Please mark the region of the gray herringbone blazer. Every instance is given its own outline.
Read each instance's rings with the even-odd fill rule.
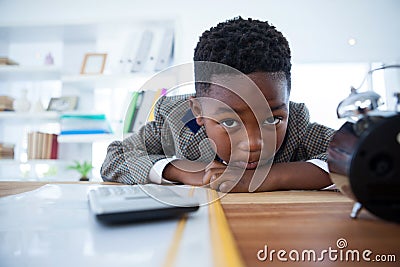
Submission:
[[[196,160],[209,162],[215,159],[215,155],[207,139],[204,127],[200,127],[196,122],[190,110],[188,99],[191,95],[182,95],[178,96],[162,97],[157,103],[155,109],[155,119],[141,128],[138,133],[134,133],[122,141],[114,141],[109,145],[106,157],[101,169],[101,175],[104,181],[113,181],[127,184],[148,183],[148,175],[154,163],[161,159],[174,156],[191,160]],[[327,160],[326,150],[333,135],[334,130],[319,124],[309,122],[309,114],[305,104],[290,102],[288,127],[284,142],[279,151],[275,155],[274,162],[281,162],[302,161],[313,159]]]

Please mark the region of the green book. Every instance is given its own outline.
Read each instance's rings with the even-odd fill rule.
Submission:
[[[128,133],[132,127],[133,120],[136,110],[137,101],[139,97],[139,95],[143,92],[133,92],[132,94],[131,101],[129,105],[128,109],[125,116],[124,124],[123,133]]]

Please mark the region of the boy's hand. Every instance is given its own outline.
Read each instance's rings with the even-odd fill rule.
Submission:
[[[253,169],[249,170],[225,165],[217,161],[214,161],[206,166],[202,178],[202,184],[205,185],[209,184],[212,189],[224,192],[249,192],[252,180],[256,181],[259,186],[256,191],[263,191],[307,189],[311,190],[320,189],[331,184],[329,176],[325,171],[311,163],[307,162],[276,163],[271,166],[259,166],[257,172]],[[251,193],[255,190],[252,188]],[[203,173],[196,173],[199,175]]]
[[[205,185],[209,184],[212,189],[217,190],[223,192],[231,192],[233,188],[235,192],[248,192],[248,183],[247,183],[244,175],[246,170],[236,167],[228,166],[224,164],[217,161],[214,161],[205,167],[205,172],[203,178],[203,184]]]
[[[188,185],[200,186],[203,185],[202,180],[204,174],[204,170],[207,165],[206,163],[190,161],[186,160],[176,160],[167,165],[163,172],[163,177],[168,180],[182,183]]]
[[[239,168],[225,165],[219,162],[214,161],[205,168],[205,172],[203,178],[203,184],[209,184],[211,188],[223,192],[249,192],[251,182],[254,178],[259,187],[255,191],[293,190],[299,189],[314,190],[323,188],[331,184],[329,176],[325,171],[311,163],[307,162],[276,163],[271,166],[262,166],[258,167],[257,175],[254,170],[246,170]]]

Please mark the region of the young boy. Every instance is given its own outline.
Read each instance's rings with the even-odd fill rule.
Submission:
[[[291,57],[288,42],[282,34],[266,22],[239,17],[219,24],[202,34],[194,53],[196,94],[160,98],[155,109],[155,121],[147,123],[136,133],[122,141],[116,141],[110,144],[101,172],[103,179],[127,184],[176,182],[192,185],[209,185],[211,188],[225,192],[244,192],[299,189],[321,189],[331,184],[326,165],[327,156],[326,151],[334,130],[318,124],[309,122],[309,115],[305,105],[289,101],[291,85]]]

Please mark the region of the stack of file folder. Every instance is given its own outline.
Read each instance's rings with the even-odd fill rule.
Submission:
[[[61,130],[60,135],[85,134],[108,134],[112,133],[111,128],[104,114],[63,114],[60,119],[61,123]]]
[[[146,124],[146,122],[153,121],[154,119],[154,111],[155,105],[159,98],[167,94],[167,89],[162,88],[155,91],[150,90],[146,91],[137,91],[132,93],[131,101],[126,114],[124,125],[124,133],[138,132],[140,128]]]

